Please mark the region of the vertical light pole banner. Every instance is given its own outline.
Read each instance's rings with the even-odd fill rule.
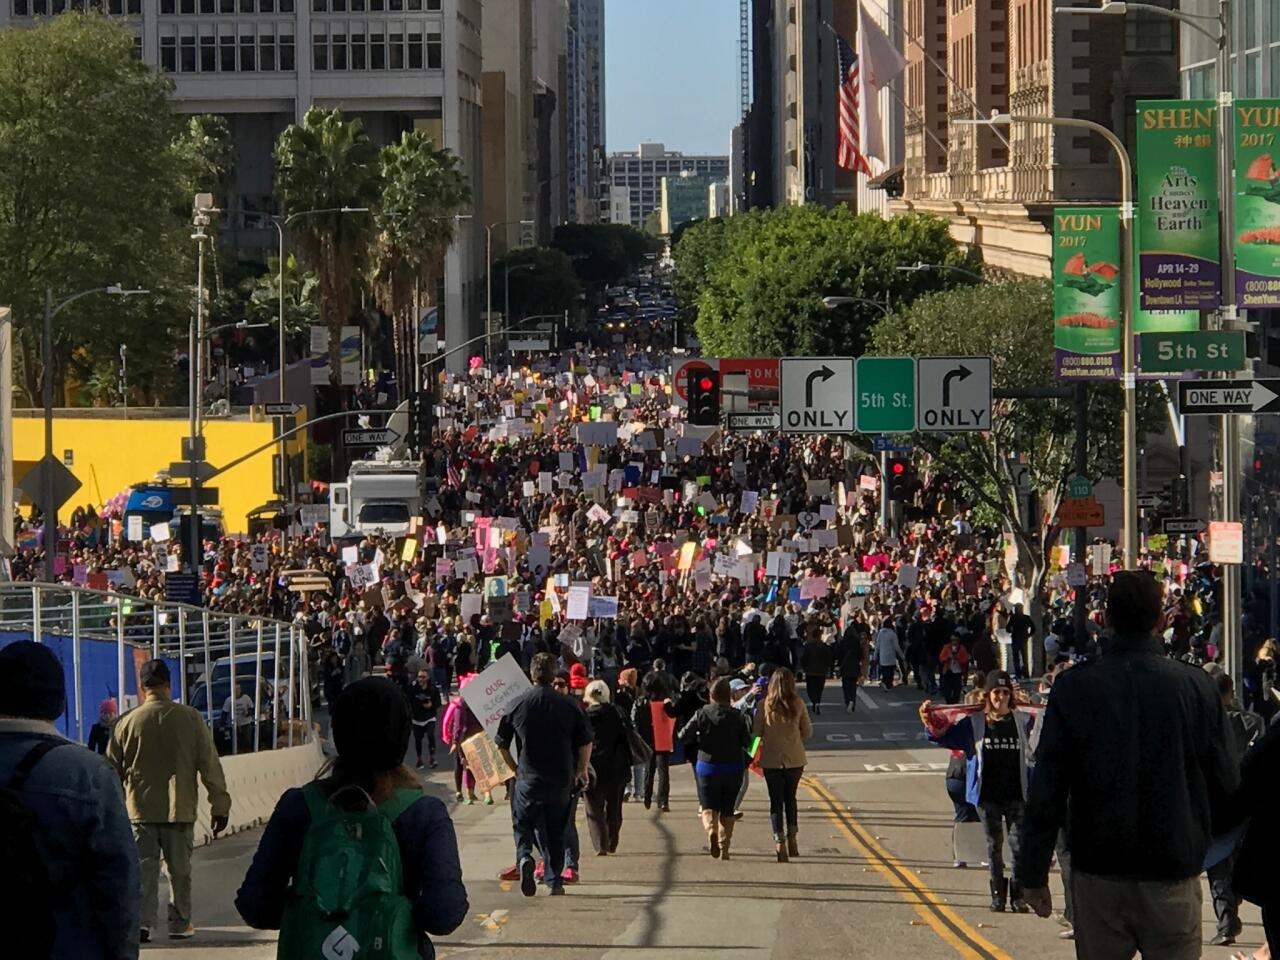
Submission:
[[[1200,330],[1202,325],[1200,312],[1196,310],[1147,310],[1135,306],[1132,326],[1135,339],[1142,333],[1192,332]],[[1192,372],[1177,374],[1166,372],[1143,373],[1139,368],[1138,375],[1139,379],[1178,379],[1194,376]],[[1135,305],[1140,304],[1140,276],[1136,270],[1130,281],[1133,285]],[[1139,231],[1135,228],[1133,242],[1135,247],[1133,261],[1137,263],[1141,243]],[[1135,356],[1140,366],[1140,354],[1135,343]]]
[[[1235,139],[1235,234],[1233,240],[1236,269],[1237,306],[1248,309],[1280,307],[1280,174],[1274,159],[1280,155],[1280,100],[1235,100],[1233,135]]]
[[[1084,380],[1115,379],[1120,376],[1120,353],[1123,324],[1123,308],[1119,211],[1114,207],[1057,208],[1054,213],[1053,252],[1054,338],[1056,375],[1062,379]]]
[[[1137,221],[1139,238],[1140,309],[1148,310],[1210,310],[1218,307],[1220,280],[1220,253],[1217,160],[1216,104],[1210,100],[1164,100],[1137,102]]]

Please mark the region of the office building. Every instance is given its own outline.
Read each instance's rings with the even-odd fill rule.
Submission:
[[[659,218],[659,234],[668,236],[681,225],[696,219],[706,219],[709,215],[711,192],[714,186],[724,187],[724,182],[706,174],[698,174],[686,171],[675,175],[662,177],[660,181]]]
[[[731,191],[728,182],[711,182],[708,189],[708,208],[706,214],[709,218],[721,218],[727,216],[731,213]]]
[[[904,0],[905,59],[905,157],[901,198],[891,201],[890,210],[930,212],[948,219],[955,239],[978,247],[987,265],[1017,274],[1047,277],[1051,262],[1051,215],[1055,204],[1117,201],[1119,186],[1114,157],[1104,140],[1081,131],[1021,123],[1005,129],[959,125],[954,120],[998,112],[1091,119],[1117,132],[1131,148],[1135,101],[1179,95],[1177,40],[1166,19],[1129,14],[1124,21],[1054,15],[1052,4],[1029,0]]]
[[[574,222],[593,222],[598,217],[600,194],[601,168],[604,146],[604,0],[570,0],[566,36],[566,121],[567,131],[568,219]]]
[[[607,187],[609,204],[606,222],[617,224],[631,224],[631,192],[629,187],[611,185]]]
[[[459,157],[462,169],[480,198],[481,0],[145,0],[111,0],[101,8],[133,27],[142,59],[172,80],[174,108],[183,113],[224,115],[233,136],[236,161],[224,202],[223,241],[250,256],[275,255],[277,234],[263,218],[280,210],[274,191],[273,148],[280,133],[313,106],[337,108],[360,120],[375,142],[392,142],[405,130],[420,129]],[[476,230],[465,221],[445,259],[444,297],[441,312],[449,344],[463,343],[479,320],[482,247]],[[64,0],[10,0],[0,5],[0,29],[64,11]]]
[[[661,181],[663,177],[674,176],[687,172],[694,175],[705,175],[709,180],[727,180],[730,163],[727,156],[691,155],[666,150],[663,143],[643,143],[634,151],[614,153],[609,156],[607,164],[609,183],[615,187],[624,186],[629,188],[630,214],[629,223],[638,228],[642,228],[650,214],[659,208],[661,201]],[[701,202],[705,205],[705,186]]]

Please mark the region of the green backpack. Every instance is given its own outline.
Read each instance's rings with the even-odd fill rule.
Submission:
[[[277,956],[282,960],[418,960],[420,956],[410,900],[404,893],[401,858],[392,823],[423,794],[419,791],[402,787],[376,808],[366,796],[367,808],[343,811],[313,783],[303,788],[312,820],[304,839],[292,891],[284,911]]]

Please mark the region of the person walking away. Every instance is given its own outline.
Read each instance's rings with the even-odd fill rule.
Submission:
[[[807,692],[814,715],[820,715],[823,695],[832,664],[832,648],[823,637],[818,636],[816,628],[801,650],[801,668],[804,674]]]
[[[798,857],[798,830],[797,789],[807,761],[804,743],[812,733],[812,725],[808,713],[796,692],[794,675],[787,668],[778,668],[769,678],[768,691],[753,720],[752,734],[762,738],[757,761],[763,770],[769,796],[771,825],[775,842],[777,862],[784,863],[791,857]]]
[[[512,794],[512,817],[522,894],[530,898],[536,891],[533,847],[544,841],[545,877],[552,895],[563,895],[564,833],[574,791],[587,787],[593,737],[584,711],[568,698],[558,695],[551,688],[557,672],[557,658],[545,652],[534,656],[529,670],[535,687],[520,696],[501,719],[495,740],[505,759],[516,771],[516,782]],[[519,761],[513,759],[510,750],[513,745],[518,749]]]
[[[619,671],[617,688],[614,697],[614,705],[631,721],[633,717],[635,704],[639,696],[638,685],[638,672],[635,668],[627,667]],[[626,798],[632,801],[640,801],[643,797],[644,781],[647,764],[633,762],[631,768],[631,779],[626,788]]]
[[[939,655],[940,673],[940,689],[947,704],[956,704],[960,702],[963,693],[964,679],[968,672],[969,654],[957,636],[953,635],[948,643],[944,646]]]
[[[987,675],[981,709],[971,713],[949,712],[944,718],[930,711],[931,702],[927,700],[920,705],[919,714],[930,740],[950,749],[963,751],[966,761],[966,800],[977,810],[984,829],[990,874],[991,912],[1003,912],[1008,905],[1015,914],[1029,912],[1024,899],[1018,857],[1023,812],[1033,751],[1031,740],[1035,718],[1029,707],[1015,708],[1013,682],[1008,672],[997,670]],[[1007,831],[1012,856],[1011,877],[1007,879],[1003,851]]]
[[[898,662],[903,656],[899,639],[892,620],[885,619],[875,637],[875,651],[879,667],[879,671],[882,687],[886,690],[892,689]]]
[[[1236,956],[1270,960],[1270,945],[1280,946],[1280,875],[1275,868],[1280,853],[1280,819],[1274,814],[1274,799],[1280,791],[1280,725],[1272,725],[1247,753],[1241,763],[1240,786],[1232,798],[1229,816],[1223,827],[1239,831],[1243,826],[1243,836],[1235,853],[1231,882],[1234,894],[1260,907],[1266,942],[1261,950]]]
[[[677,732],[673,738],[673,747],[679,745],[673,758],[679,765],[687,764],[693,775],[695,790],[697,781],[696,774],[694,770],[697,751],[696,729],[688,726],[690,720],[708,701],[708,687],[706,681],[693,672],[687,672],[681,677],[680,691],[674,702],[664,703],[664,710],[667,716],[674,720],[674,731],[684,731],[683,735]]]
[[[1164,657],[1161,640],[1153,634],[1162,612],[1162,587],[1146,572],[1127,571],[1114,574],[1106,599],[1106,620],[1114,636],[1102,657],[1067,670],[1055,680],[1043,720],[1024,820],[1020,875],[1026,883],[1025,899],[1042,918],[1053,913],[1047,875],[1059,831],[1065,824],[1070,841],[1075,941],[1079,957],[1128,957],[1140,950],[1145,960],[1193,960],[1200,957],[1202,896],[1199,879],[1211,838],[1240,779],[1232,758],[1225,711],[1212,679],[1201,670]]]
[[[674,747],[674,719],[667,708],[670,703],[669,688],[662,682],[651,682],[662,673],[650,673],[643,685],[640,696],[633,705],[632,723],[651,750],[645,770],[643,784],[643,801],[646,809],[651,809],[656,789],[658,806],[661,812],[669,812],[670,773],[669,767]]]
[[[356,640],[353,645],[351,653],[347,656],[345,664],[344,685],[350,685],[371,674],[371,659],[368,654],[362,640]]]
[[[833,652],[833,657],[840,675],[842,695],[846,712],[853,714],[856,709],[858,684],[861,677],[863,654],[863,649],[858,624],[851,619],[845,628]]]
[[[735,821],[735,811],[751,737],[745,716],[732,706],[730,681],[721,676],[711,685],[709,703],[699,709],[680,732],[681,739],[692,726],[698,746],[695,768],[702,822],[708,839],[709,852],[713,858],[728,860]]]
[[[1223,858],[1207,865],[1207,874],[1217,926],[1216,934],[1209,944],[1215,946],[1228,946],[1233,944],[1244,928],[1239,916],[1240,898],[1233,889],[1232,880],[1236,857],[1233,845]],[[1233,680],[1227,672],[1219,671],[1214,677],[1227,717],[1230,736],[1228,742],[1234,762],[1239,766],[1250,747],[1266,729],[1265,723],[1259,715],[1243,709],[1236,701]]]
[[[470,905],[462,878],[456,833],[443,801],[424,795],[417,775],[403,765],[412,727],[410,710],[400,690],[387,678],[366,678],[345,689],[335,705],[332,723],[337,756],[312,783],[285,791],[277,803],[235,899],[236,910],[251,928],[281,930],[277,954],[281,960],[305,957],[356,957],[380,944],[379,956],[394,960],[431,960],[435,952],[429,937],[450,934],[464,922]]]
[[[611,701],[608,684],[602,680],[593,680],[586,687],[584,699],[587,704],[586,715],[592,729],[592,765],[596,776],[585,792],[586,817],[592,845],[597,855],[602,856],[616,853],[623,816],[623,793],[631,770],[631,752],[627,730],[630,721]]]
[[[99,713],[99,718],[91,727],[87,745],[88,749],[100,755],[105,755],[118,712],[115,698],[109,697],[100,702]]]
[[[1013,673],[1020,678],[1025,677],[1029,668],[1028,658],[1028,641],[1034,631],[1034,621],[1024,613],[1023,604],[1015,604],[1013,613],[1008,619],[1006,626],[1011,638],[1012,662]]]
[[[435,734],[441,702],[441,695],[432,678],[428,668],[424,667],[418,670],[414,684],[409,689],[413,737],[418,769],[423,768],[423,739],[427,741],[429,766],[435,770],[437,763],[435,758],[436,742]]]
[[[198,710],[172,701],[170,671],[165,661],[156,659],[143,663],[138,674],[144,697],[142,704],[119,718],[106,754],[123,782],[127,809],[137,846],[142,876],[141,940],[148,943],[158,907],[159,868],[162,856],[169,878],[170,894],[167,917],[169,939],[189,939],[195,933],[191,920],[191,858],[197,814],[197,774],[205,787],[211,804],[211,831],[215,837],[227,827],[232,803],[210,731]]]
[[[443,736],[455,758],[454,782],[455,786],[455,802],[464,803],[464,785],[466,790],[465,802],[469,805],[478,801],[475,792],[476,779],[467,767],[462,745],[465,740],[483,729],[473,712],[461,696],[461,689],[474,680],[475,674],[459,679],[459,692],[444,713]],[[491,794],[488,799],[491,803]]]
[[[0,898],[11,941],[9,955],[57,960],[132,960],[138,956],[141,906],[141,872],[118,775],[103,757],[72,744],[58,733],[52,723],[66,711],[65,676],[57,657],[43,644],[20,640],[0,650],[0,808],[0,848],[5,852]]]

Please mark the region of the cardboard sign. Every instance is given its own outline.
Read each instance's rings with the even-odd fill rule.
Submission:
[[[514,777],[515,773],[506,762],[497,746],[487,733],[482,731],[466,739],[461,746],[466,766],[475,778],[477,791],[487,794],[491,792]]]
[[[531,684],[515,659],[510,654],[506,654],[484,670],[462,690],[461,697],[475,715],[488,735],[496,738],[499,722],[509,709],[512,703],[531,688]]]

